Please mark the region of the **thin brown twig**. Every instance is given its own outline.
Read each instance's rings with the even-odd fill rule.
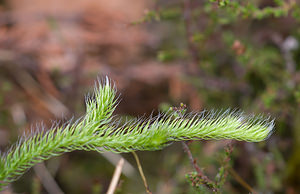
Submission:
[[[190,150],[188,146],[185,142],[182,142],[182,145],[184,150],[187,154],[189,158],[191,164],[200,176],[204,176],[204,174],[200,168],[197,164],[195,159],[194,159]]]
[[[184,150],[187,154],[189,158],[191,164],[196,171],[198,175],[204,182],[204,183],[206,186],[211,185],[215,185],[214,181],[211,180],[206,176],[198,165],[196,161],[193,157],[191,152],[188,146],[185,142],[182,142],[182,145]],[[215,188],[212,189],[215,191],[217,191],[217,189]]]
[[[230,168],[228,170],[231,176],[240,184],[246,189],[253,194],[257,194],[258,192],[253,189],[244,179],[243,181],[243,178],[238,175],[234,169]]]
[[[121,158],[118,163],[116,167],[114,172],[113,177],[110,184],[108,189],[107,194],[113,194],[116,189],[118,183],[122,170],[124,164],[124,160],[125,159]]]
[[[225,148],[226,155],[224,159],[223,160],[222,165],[224,166],[224,170],[225,170],[223,177],[224,175],[224,179],[226,179],[226,176],[227,178],[229,172],[228,171],[229,167],[230,169],[230,162],[231,158],[230,155],[232,154],[233,150],[233,142],[231,141]]]
[[[144,183],[145,189],[146,187],[146,191],[148,194],[152,194],[152,192],[151,192],[147,183],[147,181],[144,175],[140,162],[138,156],[135,152],[132,152],[133,155],[136,161],[140,174]]]

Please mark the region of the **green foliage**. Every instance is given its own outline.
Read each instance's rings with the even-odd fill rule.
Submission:
[[[172,53],[163,55],[175,64],[180,63],[187,70],[190,64],[195,66],[192,72],[184,72],[182,82],[197,89],[202,107],[221,107],[225,105],[242,107],[244,109],[251,109],[257,112],[265,111],[270,112],[280,118],[277,123],[277,139],[273,139],[274,143],[265,144],[265,150],[275,146],[288,162],[282,165],[282,169],[274,168],[270,176],[278,182],[285,182],[289,187],[299,189],[299,173],[296,169],[300,164],[298,144],[294,143],[285,146],[284,141],[299,142],[299,126],[300,86],[299,81],[300,57],[300,46],[287,46],[290,38],[294,39],[294,43],[299,44],[300,30],[300,6],[299,1],[291,0],[276,0],[272,1],[262,0],[253,1],[249,0],[211,0],[205,1],[186,0],[163,3],[157,3],[154,10],[158,15],[171,17],[161,17],[160,24],[166,24],[172,27],[171,34],[169,31],[156,52]],[[268,182],[270,178],[253,164],[249,166],[239,163],[236,168],[248,168],[249,170],[240,171],[249,183],[253,184],[254,188],[268,192],[288,192],[283,185],[273,186]],[[187,102],[190,97],[188,92],[184,91],[181,97],[171,98],[174,102],[183,101]],[[177,50],[185,54],[184,62],[178,57],[174,57]],[[208,79],[215,81],[216,85],[208,81]],[[289,169],[287,174],[283,168]],[[206,160],[202,155],[200,160]],[[237,161],[243,160],[241,156]],[[229,193],[233,191],[228,187]],[[200,71],[195,73],[194,69]],[[264,157],[268,151],[263,153]],[[192,99],[189,104],[193,104]],[[250,169],[255,167],[255,171]]]
[[[268,6],[263,8],[259,8],[256,1],[249,1],[227,0],[210,0],[205,3],[204,11],[211,14],[215,15],[215,19],[219,21],[218,23],[222,24],[227,24],[233,21],[235,21],[241,17],[244,19],[248,18],[261,20],[269,17],[273,17],[277,18],[282,17],[286,17],[290,13],[295,19],[299,19],[300,10],[299,6],[295,1],[291,0],[292,1],[274,0],[275,6]],[[138,21],[133,22],[133,24],[138,24],[146,22],[165,20],[169,20],[180,19],[180,9],[177,7],[170,6],[166,9],[154,10],[146,11],[143,18]],[[193,15],[196,16],[203,11],[195,10]],[[215,12],[214,4],[217,4],[220,9],[216,10],[219,12]]]
[[[95,89],[93,98],[86,98],[86,115],[75,122],[68,122],[62,126],[54,126],[50,131],[34,132],[29,135],[25,135],[6,153],[1,155],[0,178],[2,186],[15,180],[27,170],[35,164],[66,152],[77,150],[95,151],[102,152],[106,151],[119,152],[131,152],[137,150],[146,150],[151,151],[161,149],[171,142],[175,141],[205,139],[232,139],[256,142],[265,140],[271,133],[274,125],[272,119],[259,116],[249,116],[237,111],[227,111],[192,113],[187,114],[183,111],[162,115],[153,118],[141,119],[126,123],[123,125],[118,124],[112,115],[117,105],[116,91],[107,78],[103,85],[99,82]],[[182,114],[179,118],[178,113]],[[181,107],[185,107],[182,103]]]
[[[230,160],[230,156],[232,152],[233,148],[231,144],[229,144],[229,145],[225,147],[225,156],[222,162],[218,172],[216,176],[215,177],[215,181],[210,180],[207,176],[202,173],[204,172],[198,173],[200,172],[193,172],[186,174],[186,178],[189,183],[193,188],[195,190],[201,193],[209,193],[207,192],[212,191],[215,193],[222,193],[222,188],[225,182],[228,175],[228,170],[230,166],[229,164]]]
[[[210,0],[210,2],[217,3],[220,7],[225,9],[227,13],[231,13],[237,16],[240,15],[244,17],[245,18],[250,18],[261,19],[272,16],[277,17],[287,16],[290,10],[295,8],[295,10],[297,6],[296,3],[292,1],[286,2],[282,0],[276,0],[274,1],[277,6],[278,7],[266,7],[262,9],[258,8],[255,4],[255,2],[246,2],[248,1],[242,2],[230,0]]]

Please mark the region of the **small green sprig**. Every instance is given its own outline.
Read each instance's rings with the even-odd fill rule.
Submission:
[[[52,157],[76,150],[96,151],[100,152],[109,151],[120,153],[121,152],[132,152],[138,150],[145,150],[149,151],[158,150],[175,141],[206,139],[234,139],[244,141],[257,142],[265,140],[271,133],[274,127],[274,122],[269,117],[265,118],[261,116],[248,116],[238,111],[205,111],[198,113],[190,113],[180,112],[184,115],[178,117],[178,113],[173,111],[169,114],[161,114],[152,118],[140,119],[120,125],[112,115],[118,103],[118,99],[116,95],[116,90],[107,77],[105,81],[98,81],[95,88],[93,97],[86,97],[86,115],[74,122],[70,121],[61,126],[54,126],[49,131],[33,132],[29,135],[25,135],[13,146],[5,153],[1,154],[0,169],[0,184],[1,188],[20,177],[24,172],[36,164]]]

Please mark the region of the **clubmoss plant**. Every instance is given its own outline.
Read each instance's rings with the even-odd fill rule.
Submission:
[[[185,113],[182,117],[174,116],[174,112],[144,119],[137,119],[132,122],[128,122],[122,125],[117,123],[113,113],[118,103],[116,90],[107,77],[105,81],[98,81],[95,88],[93,97],[86,97],[86,114],[81,118],[74,122],[70,121],[61,126],[57,125],[46,131],[38,132],[33,132],[29,135],[25,135],[13,146],[5,153],[1,153],[0,168],[0,184],[1,188],[20,177],[24,172],[36,164],[52,157],[76,150],[96,151],[100,152],[109,151],[120,153],[121,152],[132,152],[138,150],[145,150],[149,151],[158,150],[175,141],[206,139],[232,139],[253,142],[257,142],[265,140],[271,133],[274,126],[272,119],[259,116],[248,116],[238,111],[205,111],[198,113]]]

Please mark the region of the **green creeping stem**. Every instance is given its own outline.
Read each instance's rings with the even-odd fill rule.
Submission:
[[[186,114],[181,117],[175,116],[174,112],[169,114],[163,114],[156,117],[128,122],[123,125],[118,125],[112,115],[118,102],[115,89],[111,84],[110,80],[106,76],[106,80],[98,83],[95,88],[93,98],[86,98],[86,114],[80,119],[75,122],[70,121],[62,126],[55,126],[50,130],[37,133],[33,132],[29,135],[23,137],[5,153],[1,153],[0,164],[0,186],[3,190],[4,186],[20,177],[24,172],[36,164],[52,157],[76,150],[96,151],[100,152],[109,151],[120,153],[121,152],[130,152],[138,150],[145,150],[149,151],[158,150],[175,141],[206,139],[233,139],[242,141],[257,142],[262,141],[269,137],[274,127],[273,120],[268,118],[253,116],[247,116],[240,112],[227,110],[227,111],[192,113]]]

